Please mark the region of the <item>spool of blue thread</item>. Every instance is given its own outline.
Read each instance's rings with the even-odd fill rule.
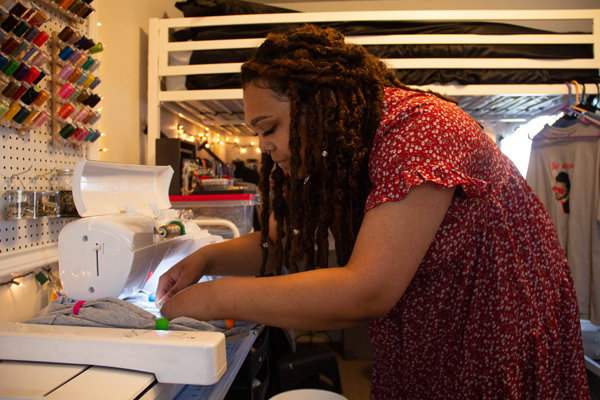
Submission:
[[[58,55],[58,56],[61,60],[65,61],[73,54],[75,50],[70,47],[71,46],[67,46],[61,50]]]
[[[101,135],[101,133],[97,130],[95,130],[95,136],[91,139],[89,141],[90,143],[94,143]]]
[[[0,53],[0,71],[8,62],[8,57],[2,53]]]
[[[89,40],[86,36],[83,36],[74,46],[77,48],[82,49]]]
[[[27,61],[40,49],[36,47],[38,46],[32,45],[31,49],[22,57],[22,61],[26,62]]]
[[[89,89],[93,90],[94,89],[101,83],[101,80],[98,78],[97,77],[91,85],[90,83]]]
[[[24,40],[30,42],[40,33],[40,31],[37,27],[33,26],[25,33],[25,34],[23,37]]]
[[[88,79],[89,75],[90,74],[84,73],[82,73],[81,77],[74,83],[79,86],[80,86]]]

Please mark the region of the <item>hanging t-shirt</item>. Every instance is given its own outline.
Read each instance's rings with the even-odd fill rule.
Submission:
[[[547,126],[535,136],[532,146],[527,178],[529,184],[539,196],[554,222],[560,242],[564,249],[572,272],[579,305],[580,314],[583,319],[591,319],[593,324],[600,325],[600,219],[599,211],[600,169],[600,139],[594,137],[600,135],[600,127],[578,121],[573,125],[565,127]]]

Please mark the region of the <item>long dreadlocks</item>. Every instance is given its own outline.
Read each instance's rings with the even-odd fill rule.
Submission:
[[[403,85],[386,65],[359,45],[346,44],[343,35],[334,29],[305,25],[284,34],[269,34],[254,56],[242,66],[241,77],[243,87],[251,83],[268,88],[290,100],[290,122],[289,145],[291,156],[288,176],[278,167],[267,153],[262,155],[261,179],[259,186],[264,203],[261,218],[262,226],[263,260],[261,275],[265,274],[269,252],[268,241],[270,178],[273,178],[273,211],[277,226],[277,238],[275,252],[279,274],[283,264],[296,273],[298,262],[306,257],[306,270],[328,267],[328,228],[334,235],[338,264],[344,266],[348,262],[363,218],[364,207],[370,190],[368,167],[369,154],[381,117],[384,87],[396,87],[416,91]],[[297,175],[302,163],[301,150],[300,119],[303,115],[306,120],[306,145],[304,159],[307,180],[298,180]],[[318,163],[314,155],[317,148],[322,160]],[[282,243],[284,237],[288,238],[284,249]]]

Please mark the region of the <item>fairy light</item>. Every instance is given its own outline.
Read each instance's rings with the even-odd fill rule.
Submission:
[[[106,148],[101,148],[103,149],[99,149],[99,152],[106,152],[109,150]]]
[[[255,145],[255,142],[251,142],[250,145],[253,146]]]
[[[239,139],[237,138],[235,138],[234,142],[237,143],[239,143]]]
[[[105,136],[105,133],[101,133],[100,136]]]
[[[225,144],[222,140],[219,144],[223,146]]]
[[[227,136],[225,140],[227,142],[229,142],[229,138]]]
[[[206,148],[209,148],[210,146],[209,142],[208,144],[207,142],[205,145]]]
[[[242,147],[240,151],[242,153],[246,153],[246,148],[244,147]]]
[[[257,153],[261,153],[261,151],[259,147],[257,147],[256,150]]]
[[[98,26],[102,26],[102,25],[99,21],[97,24]]]

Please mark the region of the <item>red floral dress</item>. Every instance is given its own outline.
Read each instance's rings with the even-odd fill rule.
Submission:
[[[382,118],[370,156],[370,176],[373,188],[366,205],[365,212],[383,202],[403,200],[411,187],[430,181],[441,187],[458,187],[440,228],[409,286],[394,308],[385,317],[368,323],[374,352],[371,399],[425,399],[589,399],[577,303],[570,270],[551,221],[544,207],[517,169],[471,118],[455,105],[428,94],[386,88]]]

